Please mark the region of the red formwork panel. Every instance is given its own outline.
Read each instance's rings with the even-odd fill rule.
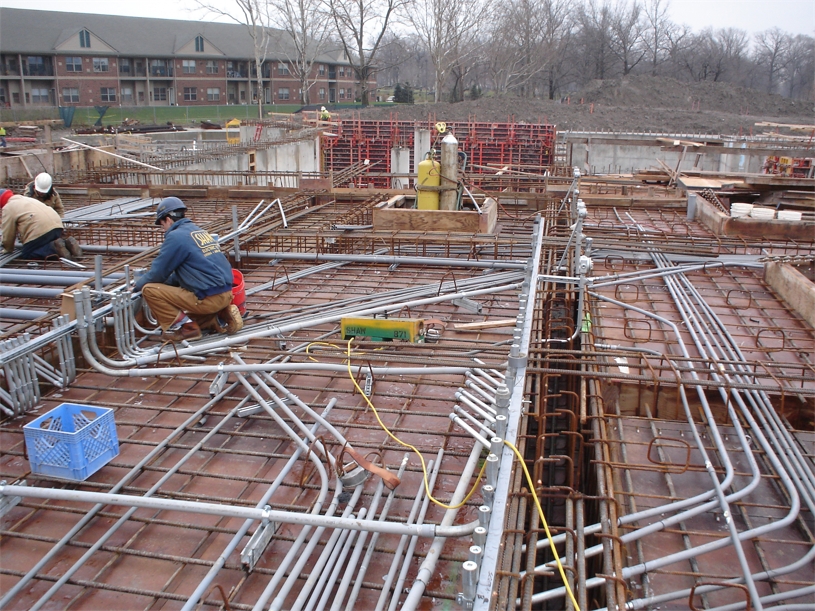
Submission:
[[[414,165],[414,133],[417,128],[430,130],[432,146],[437,150],[445,133],[452,133],[459,140],[459,150],[467,154],[467,176],[477,184],[479,174],[492,174],[503,166],[539,170],[552,165],[556,132],[555,125],[506,122],[477,122],[473,116],[467,121],[446,123],[446,130],[443,134],[438,131],[435,117],[429,117],[427,121],[399,121],[394,112],[388,121],[370,121],[357,118],[344,119],[336,123],[330,135],[323,135],[322,141],[325,171],[339,171],[354,163],[369,160],[372,174],[392,172],[390,151],[396,147],[409,148],[412,169]],[[360,179],[360,184],[388,188],[389,177],[368,176]]]

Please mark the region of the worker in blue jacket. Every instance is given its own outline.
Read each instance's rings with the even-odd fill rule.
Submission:
[[[186,205],[178,197],[167,197],[160,202],[156,211],[156,222],[165,232],[164,241],[148,272],[136,280],[135,289],[142,292],[143,297],[161,327],[166,339],[175,342],[196,340],[202,336],[202,329],[213,329],[219,332],[231,334],[238,332],[244,325],[239,309],[232,302],[233,271],[217,242],[210,234],[185,217]]]

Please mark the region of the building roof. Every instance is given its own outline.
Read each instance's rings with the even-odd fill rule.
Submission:
[[[193,57],[254,59],[253,44],[246,26],[239,24],[177,20],[7,8],[0,8],[0,49],[3,53],[40,54],[60,53],[58,46],[85,28],[96,38],[103,42],[121,56],[152,57],[166,57],[182,55],[179,50],[200,34],[208,42],[203,53],[189,54]],[[267,59],[281,59],[294,57],[294,49],[285,31],[272,29]],[[341,52],[329,52],[321,55],[317,60],[334,63],[344,63]],[[96,54],[111,55],[110,50],[82,49],[82,54]],[[219,52],[205,51],[214,46]]]

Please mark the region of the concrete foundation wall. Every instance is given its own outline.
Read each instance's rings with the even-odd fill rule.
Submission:
[[[579,167],[583,171],[594,174],[627,173],[644,169],[663,169],[657,159],[663,160],[672,170],[676,168],[682,155],[682,150],[656,143],[652,145],[644,143],[642,139],[633,141],[620,137],[618,142],[608,142],[616,137],[609,133],[587,138],[585,134],[577,135],[563,134],[571,155],[571,165]],[[724,143],[724,147],[733,146],[733,153],[713,152],[707,151],[697,159],[697,152],[689,146],[679,167],[680,172],[694,170],[721,172],[760,173],[767,153],[758,153],[741,150],[747,143]]]
[[[770,286],[799,314],[813,327],[815,327],[815,284],[791,265],[768,261],[765,265],[765,279]]]

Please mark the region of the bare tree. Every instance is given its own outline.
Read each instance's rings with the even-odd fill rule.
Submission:
[[[774,92],[777,84],[777,80],[786,60],[786,55],[790,42],[790,36],[776,27],[760,33],[755,36],[755,53],[756,63],[764,69],[765,73],[768,93]]]
[[[670,5],[670,0],[648,0],[644,7],[645,23],[645,29],[643,35],[643,41],[647,50],[648,62],[651,67],[651,75],[656,77],[660,65],[671,57],[671,52],[685,36],[677,36],[676,27],[670,20],[668,16]]]
[[[300,82],[300,102],[306,105],[310,103],[310,89],[316,83],[318,76],[312,76],[313,67],[319,56],[323,54],[330,39],[329,35],[330,15],[326,12],[322,0],[268,0],[271,22],[286,33],[292,44],[292,53],[285,52],[292,71]]]
[[[369,105],[369,81],[376,71],[375,60],[384,36],[396,11],[404,5],[407,0],[325,0],[346,56],[359,83],[360,98],[363,106]]]
[[[611,31],[612,13],[611,8],[600,0],[587,0],[578,11],[577,16],[579,27],[579,43],[583,52],[582,78],[587,81],[593,79],[604,79],[612,76],[612,66],[614,55],[611,50]]]
[[[622,72],[625,77],[645,58],[647,51],[643,41],[642,7],[636,0],[629,5],[626,0],[622,0],[612,9],[611,22],[612,35],[610,43],[610,49],[622,65]]]
[[[259,118],[263,119],[263,73],[262,68],[267,56],[270,38],[269,19],[266,0],[232,0],[221,5],[211,3],[206,0],[196,0],[200,7],[212,13],[226,17],[245,26],[253,44]]]
[[[404,5],[404,17],[410,23],[428,51],[435,73],[435,102],[440,101],[444,85],[451,70],[455,69],[459,71],[459,77],[464,76],[460,73],[473,63],[469,59],[479,46],[476,42],[487,14],[489,3],[483,0],[414,0],[409,4]]]
[[[815,99],[815,81],[815,38],[800,34],[790,40],[783,72],[787,92],[790,98],[807,97],[811,100]]]

